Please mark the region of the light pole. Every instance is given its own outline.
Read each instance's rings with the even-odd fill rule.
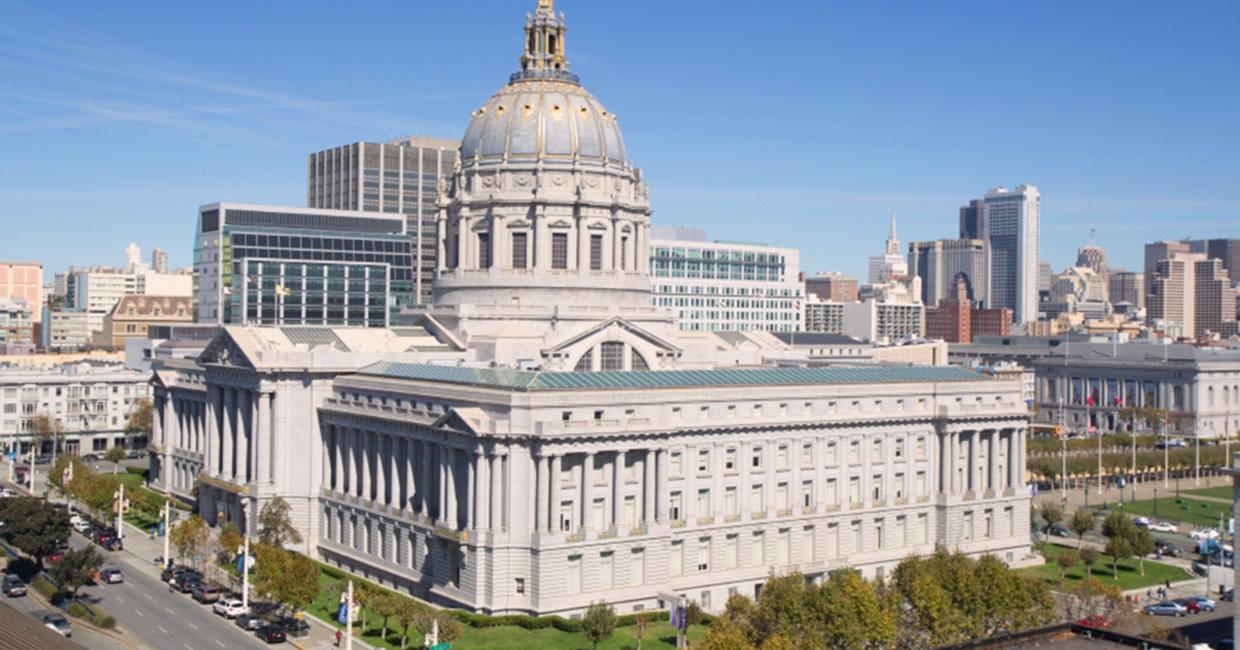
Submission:
[[[353,637],[352,633],[353,621],[353,581],[349,580],[347,590],[347,598],[345,606],[346,612],[346,632],[345,636],[346,644],[346,650],[352,650],[353,645],[352,642]]]
[[[1195,484],[1200,486],[1200,428],[1198,428],[1194,435],[1195,441]]]
[[[169,557],[170,553],[170,535],[171,531],[170,512],[170,494],[165,493],[165,502],[163,510],[164,527],[163,554],[163,565],[165,569],[171,567],[171,562]]]
[[[117,539],[122,539],[123,535],[123,524],[122,519],[124,508],[124,484],[120,482],[118,491],[116,494],[117,501],[116,512],[116,525],[115,523]]]
[[[35,459],[35,446],[32,439],[30,446],[30,459],[28,488],[31,495],[34,496],[34,487],[36,470]]]
[[[1156,486],[1153,490],[1154,495],[1153,514],[1154,518],[1157,518],[1158,514],[1157,510],[1158,504],[1158,492]]]
[[[1164,488],[1169,488],[1169,432],[1166,412],[1164,409],[1163,436],[1164,460]]]
[[[239,502],[244,526],[244,538],[242,558],[242,576],[243,580],[242,587],[242,598],[243,610],[248,612],[249,590],[249,570],[250,566],[249,551],[249,520],[246,512],[246,508],[248,501],[243,500]]]
[[[1059,416],[1060,422],[1059,433],[1061,440],[1061,446],[1062,450],[1061,457],[1061,498],[1066,504],[1066,488],[1067,474],[1066,470],[1067,440],[1065,416],[1063,405],[1063,399],[1061,395],[1058,399]]]

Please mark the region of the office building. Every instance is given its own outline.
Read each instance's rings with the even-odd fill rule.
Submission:
[[[193,302],[191,297],[174,296],[132,295],[123,297],[105,318],[103,329],[93,336],[92,347],[99,349],[114,350],[124,350],[127,340],[146,338],[151,327],[178,324],[188,324],[193,322]]]
[[[127,246],[124,253],[124,261],[121,270],[125,273],[138,273],[143,271],[150,270],[141,262],[141,251],[139,246],[135,243],[131,242]]]
[[[412,136],[384,143],[358,142],[310,154],[308,170],[308,208],[351,210],[378,213],[398,213],[406,216],[406,232],[411,240],[411,264],[415,300],[419,305],[428,303],[437,264],[438,199],[441,185],[450,182],[457,160],[459,141]]]
[[[1116,269],[1111,271],[1108,277],[1108,297],[1113,307],[1125,302],[1138,310],[1145,310],[1144,273],[1125,271]]]
[[[882,284],[894,280],[906,279],[909,274],[909,267],[901,253],[897,235],[895,214],[893,212],[890,218],[889,232],[883,255],[870,257],[868,268],[868,283],[872,285]]]
[[[33,314],[35,310],[23,299],[12,297],[0,297],[0,355],[33,354],[38,340]]]
[[[124,430],[138,400],[150,398],[150,374],[128,370],[119,364],[75,363],[46,368],[7,368],[0,375],[0,443],[22,454],[28,453],[36,437],[32,429],[32,419],[39,414],[47,415],[61,422],[65,432],[62,453],[81,454],[102,452],[111,447],[143,448],[147,442],[145,436],[127,437]],[[42,452],[51,453],[50,439],[41,442]]]
[[[1154,284],[1158,265],[1161,261],[1171,259],[1175,253],[1191,253],[1190,246],[1187,242],[1175,241],[1160,241],[1144,245],[1144,276],[1146,300],[1147,304],[1152,306],[1154,290]]]
[[[151,270],[158,274],[168,274],[169,270],[168,263],[168,256],[165,251],[157,247],[152,251],[151,266]]]
[[[1105,250],[1095,244],[1092,237],[1089,245],[1079,248],[1075,267],[1089,268],[1094,271],[1102,280],[1104,284],[1109,275],[1109,270],[1107,264],[1107,258]]]
[[[1223,261],[1219,258],[1210,257],[1205,260],[1197,262],[1194,269],[1195,335],[1220,334],[1227,337],[1236,333],[1236,291],[1233,287],[1229,272],[1224,267]]]
[[[982,221],[985,213],[985,204],[984,199],[971,199],[967,205],[961,207],[959,213],[960,219],[959,224],[959,240],[973,240],[982,239],[984,230]]]
[[[845,566],[871,577],[889,572],[908,556],[949,548],[974,556],[989,553],[1017,567],[1029,562],[1029,496],[1024,486],[1026,411],[1018,384],[951,367],[811,368],[807,355],[766,332],[681,331],[668,311],[651,305],[652,241],[649,190],[627,154],[617,121],[569,70],[563,21],[550,0],[541,0],[525,26],[521,69],[474,114],[462,143],[460,166],[441,204],[440,270],[432,306],[402,312],[402,326],[386,328],[224,326],[196,359],[155,361],[156,436],[151,473],[157,485],[195,503],[209,524],[248,523],[277,494],[287,501],[305,553],[403,592],[476,612],[579,616],[590,602],[606,601],[623,613],[661,609],[662,594],[685,594],[707,611],[720,611],[730,593],[755,594],[771,575],[797,570],[817,579]],[[721,273],[758,271],[728,251]]]
[[[987,246],[988,272],[987,306],[993,308],[1007,308],[1012,310],[1017,324],[1037,319],[1039,290],[1038,285],[1040,199],[1038,189],[1031,185],[1022,185],[1011,190],[1001,187],[990,189],[985,196],[984,237]]]
[[[47,322],[45,323],[42,346],[47,352],[62,353],[77,351],[90,346],[95,332],[102,331],[103,318],[96,321],[96,315],[84,310],[55,309],[47,311]],[[97,329],[94,325],[98,322]]]
[[[1179,324],[1183,337],[1198,337],[1214,334],[1230,335],[1236,326],[1236,292],[1232,287],[1230,277],[1219,259],[1208,257],[1202,253],[1172,253],[1169,259],[1160,260],[1155,268],[1151,298],[1147,311],[1149,323],[1166,322]]]
[[[1044,298],[1049,297],[1051,286],[1053,282],[1054,274],[1050,264],[1046,262],[1039,262],[1037,267],[1038,277],[1038,290],[1040,298]]]
[[[942,240],[911,242],[908,251],[908,268],[911,274],[921,279],[921,301],[927,305],[938,305],[942,300],[956,300],[956,283],[962,279],[966,287],[967,299],[980,305],[985,303],[986,276],[985,247],[982,239],[968,240]]]
[[[805,291],[808,296],[816,296],[820,301],[842,303],[859,301],[859,283],[855,278],[849,277],[839,272],[821,272],[805,279]]]
[[[71,311],[87,312],[91,336],[102,331],[104,319],[123,297],[131,295],[156,295],[174,297],[189,297],[193,295],[194,277],[187,269],[170,273],[159,273],[149,269],[139,262],[133,272],[113,267],[100,266],[83,268],[70,267],[65,283],[66,289],[64,309]],[[127,249],[127,258],[133,251]]]
[[[700,331],[797,331],[802,328],[804,293],[803,285],[799,280],[799,250],[744,243],[708,241],[703,231],[680,228],[655,228],[652,233],[650,267],[654,306],[670,310],[676,315],[680,329]]]
[[[815,296],[810,296],[805,303],[804,331],[808,332],[841,335],[844,331],[844,303],[824,301],[820,300]]]
[[[872,298],[861,302],[843,304],[844,334],[864,341],[884,343],[925,337],[925,306],[919,302],[907,301],[891,301],[879,298]]]
[[[966,343],[971,341],[975,335],[1009,335],[1012,322],[1011,310],[982,308],[978,307],[969,299],[967,286],[962,277],[957,281],[954,299],[941,300],[937,307],[928,307],[926,311],[925,337],[931,339],[940,339],[949,343]]]
[[[250,323],[270,325],[342,325],[376,327],[386,326],[401,307],[414,303],[410,245],[403,215],[222,203],[200,207],[195,254],[197,281],[194,299],[196,323]]]
[[[0,261],[0,299],[13,298],[25,302],[32,310],[33,323],[37,326],[42,322],[41,310],[44,303],[43,270],[42,264],[31,262],[12,262]]]

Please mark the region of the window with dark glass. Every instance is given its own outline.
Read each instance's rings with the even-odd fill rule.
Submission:
[[[568,233],[553,233],[552,238],[552,268],[562,270],[568,268]]]
[[[512,267],[515,269],[523,269],[527,268],[527,233],[522,232],[512,233]]]
[[[489,233],[478,233],[478,245],[479,251],[478,256],[480,269],[488,269],[491,265],[491,257]]]
[[[590,240],[590,270],[602,270],[603,244],[603,235],[591,235]]]

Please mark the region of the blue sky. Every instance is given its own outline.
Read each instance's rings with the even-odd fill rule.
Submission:
[[[1058,269],[1070,264],[1094,227],[1116,266],[1140,267],[1143,242],[1167,238],[1240,235],[1240,2],[1206,0],[1189,3],[1122,2],[936,3],[700,0],[558,1],[569,25],[568,51],[575,73],[621,120],[629,151],[652,187],[656,224],[702,227],[717,239],[759,241],[802,248],[803,269],[864,273],[866,255],[880,254],[889,212],[897,212],[902,241],[955,236],[958,206],[995,185],[1037,184],[1043,195],[1042,256]],[[304,205],[306,154],[338,144],[416,134],[459,138],[471,113],[517,68],[524,14],[536,0],[471,0],[467,2],[85,2],[0,0],[0,259],[36,259],[52,273],[73,264],[119,263],[127,241],[168,249],[174,265],[189,265],[197,205],[218,200]]]

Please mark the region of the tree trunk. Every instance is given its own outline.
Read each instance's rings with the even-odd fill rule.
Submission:
[[[1144,556],[1140,556],[1139,562],[1140,574],[1145,577],[1144,566]]]

